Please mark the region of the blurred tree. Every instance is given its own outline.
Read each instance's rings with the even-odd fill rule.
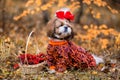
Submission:
[[[120,11],[120,0],[106,0],[107,2],[108,3],[113,7]]]
[[[43,18],[44,21],[43,21],[45,24],[49,21],[50,17],[49,11],[47,10],[46,10],[42,12]],[[42,2],[42,6],[43,5],[47,3],[47,0],[43,0]]]
[[[75,23],[79,23],[80,21],[80,19],[83,13],[83,5],[82,1],[84,0],[77,0],[81,3],[80,6],[82,6],[78,9],[77,13],[78,13],[75,18]]]
[[[5,20],[6,22],[5,17],[5,9],[6,5],[4,4],[6,4],[6,0],[0,0],[0,2],[1,14],[2,25],[1,25],[3,32],[5,28]]]
[[[118,14],[120,1],[118,0],[0,0],[0,14],[1,12],[0,19],[1,19],[0,24],[0,28],[4,29],[3,30],[7,28],[6,26],[15,26],[12,23],[16,24],[18,27],[18,25],[23,27],[27,29],[25,26],[29,27],[34,26],[38,23],[40,24],[38,25],[45,24],[49,21],[50,18],[54,16],[55,11],[61,8],[65,7],[70,8],[70,9],[75,15],[75,20],[74,22],[78,24],[83,24],[83,25],[87,24],[87,25],[91,24],[95,24],[94,23],[98,25],[102,24],[106,24],[112,26],[115,24],[117,26],[118,26],[119,18],[119,14],[117,17],[116,14]],[[12,19],[16,21],[15,22],[13,21],[12,20]],[[18,22],[19,24],[16,23]],[[23,23],[25,24],[20,24]],[[16,28],[15,30],[17,30]]]
[[[29,14],[34,14],[41,11],[43,14],[42,13],[44,20],[45,24],[50,18],[50,15],[54,13],[55,11],[55,10],[65,7],[67,7],[71,9],[71,11],[76,13],[75,23],[79,23],[82,15],[83,15],[83,10],[85,13],[85,8],[86,10],[88,8],[90,12],[90,15],[94,17],[91,17],[94,19],[92,20],[96,22],[96,18],[95,20],[96,17],[97,19],[100,18],[100,13],[96,14],[94,12],[94,14],[92,13],[94,9],[94,8],[99,7],[99,8],[106,7],[113,13],[118,13],[118,11],[114,9],[111,8],[111,6],[109,6],[107,1],[101,0],[34,0],[36,1],[32,0],[28,0],[27,4],[26,2],[26,8],[27,6],[28,10],[23,11],[23,13],[17,17],[13,18],[16,20],[18,20],[20,18],[25,16]],[[86,9],[85,7],[86,3],[88,6]],[[117,0],[114,1],[119,3],[119,1]],[[112,1],[114,0],[110,0]],[[93,6],[95,7],[92,7]]]

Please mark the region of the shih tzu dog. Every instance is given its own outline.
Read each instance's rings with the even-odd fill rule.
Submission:
[[[75,45],[74,43],[70,41],[74,36],[74,33],[72,23],[71,21],[74,19],[74,15],[68,10],[70,9],[61,9],[57,11],[56,10],[55,18],[51,20],[50,21],[48,24],[48,32],[47,34],[49,38],[50,38],[49,43],[47,50],[47,63],[50,69],[54,71],[60,72],[64,72],[65,70],[73,68],[77,69],[81,68],[79,69],[87,69],[85,68],[90,69],[95,68],[98,63],[103,62],[103,59],[100,58],[96,56],[91,54],[84,49],[79,46]]]

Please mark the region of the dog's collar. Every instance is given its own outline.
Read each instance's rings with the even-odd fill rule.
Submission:
[[[68,43],[68,41],[66,40],[51,40],[53,39],[49,40],[49,44],[52,45],[56,46],[57,45],[63,45]]]

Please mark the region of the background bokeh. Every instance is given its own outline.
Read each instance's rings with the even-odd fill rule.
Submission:
[[[15,80],[25,79],[32,80],[57,80],[61,79],[66,80],[114,80],[119,80],[120,78],[120,25],[120,1],[118,0],[0,0],[0,79]],[[63,76],[58,75],[50,74],[45,71],[41,72],[45,74],[35,75],[23,75],[20,70],[21,69],[14,69],[14,64],[19,63],[17,56],[22,53],[25,53],[25,49],[28,36],[31,31],[34,31],[30,39],[28,46],[27,53],[35,54],[41,52],[45,53],[46,55],[46,50],[48,43],[48,38],[46,34],[48,27],[47,25],[48,21],[52,19],[55,15],[56,10],[60,9],[63,8],[69,8],[71,12],[75,15],[75,18],[73,22],[74,26],[74,30],[76,34],[73,40],[77,45],[81,46],[93,54],[100,56],[105,59],[105,64],[101,64],[106,68],[103,72],[96,71],[98,70],[88,71],[80,73],[80,71],[70,71],[66,72]],[[108,65],[110,63],[115,64],[112,67]],[[101,68],[101,65],[97,66]]]

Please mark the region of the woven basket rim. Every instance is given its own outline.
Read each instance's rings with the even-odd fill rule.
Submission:
[[[23,64],[19,63],[19,66],[22,67],[35,67],[42,66],[47,63],[45,62],[47,61],[43,61],[43,62],[36,64],[31,65]]]

